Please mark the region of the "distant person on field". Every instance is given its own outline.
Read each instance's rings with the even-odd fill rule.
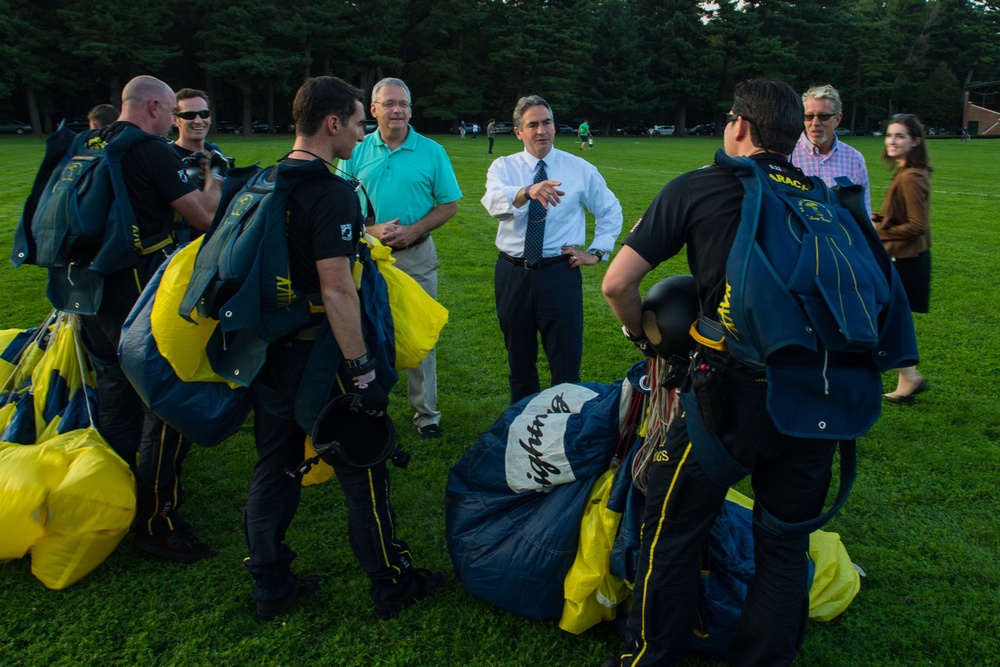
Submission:
[[[93,130],[104,128],[117,120],[120,113],[118,108],[110,104],[99,104],[92,108],[88,113],[89,129]]]
[[[587,147],[590,134],[590,128],[588,123],[586,119],[580,125],[578,129],[578,134],[581,141],[580,148],[581,151]],[[592,147],[592,140],[590,144]]]
[[[487,135],[489,143],[488,148],[488,154],[493,154],[493,148],[496,134],[495,119],[491,118],[487,126]]]
[[[467,129],[467,128],[465,123],[464,120],[460,121],[459,128],[460,138],[464,139],[466,135]]]
[[[961,139],[962,141],[966,141],[970,140],[970,135],[968,130],[967,127],[962,127],[961,130]]]
[[[473,138],[478,138],[478,136],[480,129],[478,123],[473,123],[472,130],[473,134]]]
[[[871,216],[870,186],[865,160],[859,151],[840,141],[835,132],[843,117],[841,99],[837,90],[830,85],[810,87],[803,95],[805,129],[799,139],[791,157],[791,162],[805,174],[820,177],[830,188],[834,187],[838,176],[847,177],[852,183],[863,186],[866,213]]]

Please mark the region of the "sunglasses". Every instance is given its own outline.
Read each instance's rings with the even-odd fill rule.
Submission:
[[[838,115],[839,114],[817,114],[807,113],[803,115],[806,122],[810,122],[814,119],[818,119],[822,122],[826,122]]]
[[[207,118],[211,117],[211,111],[207,109],[206,110],[178,112],[173,115],[184,120],[191,121],[197,118],[207,119]]]

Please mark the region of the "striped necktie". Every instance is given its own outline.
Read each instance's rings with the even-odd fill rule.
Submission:
[[[529,204],[528,219],[524,250],[524,258],[528,264],[535,264],[541,260],[543,248],[545,223],[547,211],[537,199],[531,199]],[[534,179],[534,184],[547,180],[546,163],[540,159]]]

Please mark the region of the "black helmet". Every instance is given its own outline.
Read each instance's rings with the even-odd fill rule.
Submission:
[[[357,468],[369,468],[379,464],[394,456],[397,450],[396,430],[393,422],[387,414],[377,418],[366,415],[362,409],[362,399],[358,394],[348,393],[337,396],[324,407],[317,418],[312,432],[313,446],[320,458],[331,465],[345,465]]]
[[[641,322],[643,333],[659,356],[668,359],[672,356],[687,358],[696,345],[689,332],[692,323],[698,319],[700,312],[696,283],[691,275],[676,275],[661,280],[648,290],[642,304]]]

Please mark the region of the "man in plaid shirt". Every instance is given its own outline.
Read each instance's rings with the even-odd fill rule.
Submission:
[[[865,160],[859,151],[839,140],[835,132],[843,117],[841,99],[836,89],[829,85],[811,87],[802,96],[804,107],[805,129],[799,139],[791,157],[791,162],[807,175],[820,177],[829,187],[835,186],[837,177],[842,176],[863,187],[866,212],[871,219],[870,188]]]

